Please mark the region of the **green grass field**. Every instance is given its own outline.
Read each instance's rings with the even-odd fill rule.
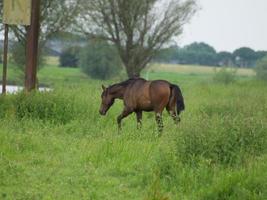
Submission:
[[[157,136],[157,127],[152,113],[144,113],[143,127],[141,131],[136,129],[135,116],[131,116],[123,121],[123,130],[121,135],[117,133],[116,118],[122,109],[122,104],[119,100],[111,109],[106,117],[102,117],[98,114],[102,81],[93,80],[88,78],[77,69],[64,69],[49,65],[39,71],[39,83],[55,88],[53,92],[41,93],[9,95],[0,98],[0,199],[60,199],[123,200],[127,199],[158,200],[263,200],[267,198],[267,84],[256,80],[252,71],[246,70],[237,73],[236,82],[224,84],[213,79],[214,71],[206,68],[192,67],[187,69],[177,66],[168,66],[164,67],[152,66],[143,76],[147,76],[151,79],[167,79],[181,86],[185,99],[186,109],[181,117],[182,121],[178,127],[174,126],[171,118],[165,112],[163,117],[165,129],[161,138]],[[9,74],[9,81],[17,83],[22,82],[19,74],[11,67]],[[105,85],[124,79],[118,76],[115,80],[104,81]]]

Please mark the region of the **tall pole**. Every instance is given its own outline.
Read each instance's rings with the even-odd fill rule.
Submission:
[[[40,0],[32,0],[31,15],[31,25],[27,27],[27,39],[26,60],[25,81],[25,87],[26,91],[30,91],[34,89],[36,89],[37,83],[36,85],[37,75],[38,55],[38,45],[39,33],[40,25],[39,21],[40,17]]]
[[[2,93],[3,95],[6,94],[7,77],[7,62],[8,46],[8,31],[9,29],[8,24],[5,24],[4,27],[5,27],[4,34],[4,47],[3,62],[3,66],[2,83]]]

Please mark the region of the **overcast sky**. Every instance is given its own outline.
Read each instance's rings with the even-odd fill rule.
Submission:
[[[203,41],[215,47],[215,49],[219,51],[223,50],[232,51],[240,47],[247,46],[257,50],[267,50],[267,0],[198,0],[200,8],[198,12],[193,18],[189,24],[185,25],[183,34],[178,41],[178,44],[185,45],[197,41]]]

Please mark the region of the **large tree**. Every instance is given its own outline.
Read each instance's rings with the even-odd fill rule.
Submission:
[[[181,63],[187,64],[206,65],[212,66],[217,65],[217,57],[216,50],[211,46],[207,44],[202,42],[200,43],[195,42],[186,46],[180,50],[178,56]]]
[[[121,59],[125,67],[129,77],[139,76],[142,69],[144,69],[155,53],[170,41],[173,37],[178,36],[182,33],[183,24],[187,23],[196,10],[196,5],[195,0],[89,0],[83,0],[80,16],[76,19],[80,22],[79,30],[81,31],[89,37],[97,37],[112,42],[116,46]]]
[[[252,49],[247,47],[243,47],[238,49],[236,49],[233,53],[233,57],[234,55],[236,65],[240,66],[241,67],[251,67],[255,65],[257,59],[257,55],[255,51]]]
[[[222,51],[217,54],[218,64],[220,66],[229,66],[233,65],[233,57],[232,53],[226,51]]]

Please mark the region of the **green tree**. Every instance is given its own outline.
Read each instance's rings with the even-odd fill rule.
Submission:
[[[267,57],[267,51],[256,51],[256,59],[259,60],[263,59],[266,55]]]
[[[256,72],[256,74],[259,79],[267,81],[267,56],[265,56],[265,57],[257,62],[255,70]]]
[[[229,66],[233,65],[233,57],[232,53],[226,51],[222,51],[222,52],[217,53],[218,65],[221,66]]]
[[[49,37],[58,32],[66,29],[70,27],[75,21],[75,17],[78,13],[78,9],[80,5],[80,0],[46,0],[41,1],[40,26],[41,24],[40,31],[40,43],[43,44]],[[11,32],[13,35],[17,40],[17,41],[25,43],[26,39],[27,27],[23,26],[10,26]],[[3,1],[1,1],[0,4],[0,13],[1,17],[0,20],[2,18],[3,10]]]
[[[210,45],[203,42],[197,43],[199,42],[195,42],[191,44],[184,47],[187,51],[198,52],[204,52],[214,54],[216,53],[216,50],[211,46]]]
[[[81,50],[80,59],[79,64],[83,72],[93,78],[105,80],[111,78],[111,77],[116,75],[121,69],[121,62],[118,54],[116,48],[105,42],[94,41]]]
[[[22,72],[24,72],[25,68],[26,58],[26,51],[25,47],[22,43],[18,42],[16,42],[12,47],[10,51],[11,51],[12,55],[11,59],[19,70]],[[39,54],[38,61],[38,71],[43,65],[44,61],[44,57],[40,55]]]
[[[233,54],[235,60],[235,64],[240,67],[251,67],[255,65],[257,58],[256,52],[252,49],[247,47],[243,47],[234,51]]]
[[[191,44],[186,46],[179,51],[179,59],[181,63],[186,64],[206,65],[208,65],[212,66],[217,65],[217,57],[216,50],[211,46],[207,44],[202,42],[200,43],[195,42]]]
[[[151,60],[157,51],[170,42],[171,39],[180,35],[184,24],[187,23],[196,10],[196,5],[195,0],[186,0],[182,1],[178,0],[171,0],[166,2],[166,0],[83,0],[80,16],[77,19],[79,25],[80,23],[79,30],[90,38],[95,37],[100,38],[113,43],[117,49],[120,57],[125,67],[129,77],[139,76],[142,69],[144,69]]]
[[[64,50],[60,56],[60,66],[63,67],[78,67],[79,58],[79,54],[81,49],[81,47],[75,46],[74,47],[70,47]]]
[[[172,47],[161,49],[155,56],[153,60],[156,62],[169,63],[179,63],[178,56],[179,51],[179,47],[177,46],[172,46]]]
[[[56,33],[66,29],[70,28],[75,21],[75,16],[77,16],[79,5],[80,7],[80,0],[43,0],[41,2],[40,25],[41,25],[40,29],[39,48],[40,49],[39,54],[40,55],[44,47],[47,40]],[[26,56],[26,54],[22,53],[26,51],[26,44],[27,26],[10,26],[10,37],[16,39],[16,41],[20,43],[20,47],[16,47],[19,48],[13,51],[19,51],[20,48],[21,56]],[[25,65],[26,58],[14,59],[24,63],[18,63],[20,67]],[[2,18],[3,10],[3,1],[0,1],[0,15]],[[0,29],[4,28],[0,24]],[[19,55],[13,55],[16,57]],[[24,50],[21,49],[24,48]]]

